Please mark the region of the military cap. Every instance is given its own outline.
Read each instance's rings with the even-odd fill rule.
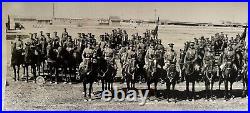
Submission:
[[[40,31],[41,34],[43,31]]]
[[[38,34],[36,33],[32,33],[36,35]]]
[[[50,35],[50,33],[46,33],[46,35]]]
[[[17,35],[16,39],[17,38],[21,38],[21,35]]]
[[[167,44],[171,47],[173,47],[174,44],[172,43]]]
[[[193,42],[188,43],[191,45],[189,46],[194,46],[195,43]]]

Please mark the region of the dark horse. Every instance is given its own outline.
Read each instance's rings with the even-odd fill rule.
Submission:
[[[203,78],[205,82],[206,98],[207,99],[209,98],[209,94],[212,99],[213,96],[213,92],[212,94],[213,88],[213,86],[215,81],[216,75],[218,78],[219,74],[219,69],[218,65],[217,67],[213,64],[215,63],[210,62],[210,64],[208,64],[204,70],[204,76]]]
[[[170,90],[171,84],[172,86],[172,91],[176,90],[175,89],[176,82],[177,82],[179,78],[178,73],[178,71],[176,69],[176,65],[174,64],[170,64],[168,68],[164,71],[166,76],[164,76],[163,80],[165,81],[166,85],[166,92],[167,94],[166,95],[169,102],[170,95],[171,96],[173,97],[175,102],[176,102],[176,97],[174,93],[172,92],[171,94]]]
[[[93,85],[93,83],[97,80],[98,74],[99,69],[98,62],[97,52],[96,51],[93,53],[93,57],[90,59],[84,59],[89,61],[83,62],[82,61],[79,67],[79,76],[81,77],[83,84],[84,91],[83,92],[85,98],[87,95],[87,85],[89,82],[89,92],[88,96],[91,98],[92,89]]]
[[[136,73],[136,67],[137,63],[136,65],[136,59],[135,58],[131,58],[129,63],[125,65],[124,73],[123,73],[126,80],[127,85],[127,89],[134,88],[135,88],[136,78],[135,71]]]
[[[200,71],[200,67],[197,62],[198,61],[191,62],[193,61],[188,61],[187,63],[186,61],[184,72],[184,74],[186,82],[186,90],[187,98],[190,98],[189,89],[189,84],[191,81],[192,85],[192,97],[194,100],[196,96],[195,93],[195,82],[197,81]]]
[[[51,84],[52,82],[54,77],[53,76],[54,74],[55,78],[55,82],[57,85],[58,79],[58,72],[57,74],[58,68],[58,60],[57,56],[58,54],[56,50],[54,49],[53,48],[51,45],[48,45],[47,48],[47,53],[46,51],[47,55],[47,65],[49,66],[47,66],[49,70],[50,82]]]
[[[58,63],[60,67],[61,67],[64,74],[64,76],[65,82],[63,83],[67,83],[71,84],[71,77],[72,71],[72,67],[73,53],[72,55],[70,50],[69,52],[66,48],[67,47],[62,46],[64,47],[59,47],[58,50]]]
[[[37,63],[35,55],[35,50],[34,46],[30,45],[31,44],[26,44],[26,45],[24,53],[24,66],[26,74],[26,82],[28,82],[29,77],[29,73],[28,69],[29,71],[29,66],[31,66],[31,71],[33,75],[35,82],[36,84],[36,63]]]
[[[247,67],[248,62],[247,64],[248,61],[246,61],[244,67],[243,65],[242,76],[243,88],[243,92],[242,97],[244,97],[248,94],[246,92],[248,89],[248,65]]]
[[[102,56],[100,59],[100,70],[99,74],[100,74],[99,78],[101,79],[102,85],[102,90],[112,90],[113,88],[113,84],[115,76],[116,76],[117,70],[114,63],[104,59]]]
[[[153,83],[154,83],[154,92],[156,97],[158,96],[157,93],[157,84],[159,81],[159,74],[160,76],[159,71],[157,66],[158,64],[157,65],[157,60],[155,57],[149,61],[148,68],[146,70],[147,72],[145,80],[146,80],[148,88],[149,91],[150,89],[150,84]]]
[[[19,75],[20,65],[23,64],[24,58],[24,56],[22,54],[22,49],[17,50],[16,48],[16,44],[13,44],[12,42],[11,51],[11,55],[12,53],[11,60],[11,66],[13,67],[14,73],[14,80],[17,81],[15,80],[19,81]]]
[[[225,68],[223,71],[223,73],[222,73],[225,86],[225,90],[224,95],[225,100],[228,100],[229,98],[228,83],[229,81],[230,83],[230,91],[232,91],[232,86],[235,81],[236,81],[237,73],[238,75],[236,67],[232,61],[228,61],[227,63],[226,61]]]

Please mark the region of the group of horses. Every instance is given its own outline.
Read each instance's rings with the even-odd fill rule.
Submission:
[[[29,80],[29,67],[31,67],[31,71],[33,75],[34,82],[36,82],[37,74],[37,70],[40,77],[41,71],[45,76],[46,69],[49,76],[46,76],[50,82],[58,83],[61,73],[63,74],[62,79],[67,83],[71,84],[72,81],[79,81],[83,83],[84,95],[86,98],[87,94],[87,84],[89,84],[89,91],[88,95],[90,98],[93,88],[93,83],[101,81],[102,85],[102,90],[112,90],[114,81],[117,74],[117,65],[104,59],[103,50],[104,49],[99,46],[94,47],[93,52],[92,58],[88,60],[88,65],[83,65],[82,60],[82,53],[85,47],[81,46],[74,46],[74,48],[69,48],[61,46],[55,49],[52,44],[39,43],[38,46],[26,45],[24,49],[20,50],[16,49],[15,44],[12,44],[12,52],[11,62],[13,67],[14,73],[14,79],[19,81],[19,74],[20,66],[23,66],[26,78],[26,82],[30,81]],[[206,90],[206,94],[212,97],[213,85],[217,78],[219,79],[219,86],[224,80],[225,88],[225,93],[224,95],[225,99],[229,99],[228,92],[228,82],[230,82],[230,90],[232,90],[232,84],[237,80],[238,75],[242,75],[243,85],[243,95],[246,95],[245,88],[247,88],[247,65],[243,65],[243,60],[242,56],[245,55],[240,52],[236,53],[236,60],[227,63],[225,70],[222,70],[218,67],[223,63],[222,61],[223,51],[222,53],[219,62],[216,66],[212,65],[202,72],[201,70],[202,66],[202,57],[197,59],[195,62],[188,62],[184,63],[184,59],[186,52],[185,48],[189,48],[188,44],[186,44],[183,51],[180,52],[179,70],[177,70],[176,65],[172,64],[166,69],[159,67],[160,60],[155,57],[147,63],[150,65],[146,68],[144,67],[145,61],[144,61],[146,50],[138,53],[141,53],[137,55],[137,59],[130,59],[128,63],[123,67],[122,71],[123,77],[127,85],[127,90],[135,88],[135,83],[139,81],[145,81],[150,90],[150,84],[154,83],[154,89],[156,97],[157,95],[157,85],[160,81],[164,81],[166,85],[167,93],[168,100],[170,96],[170,86],[172,85],[172,90],[175,90],[175,86],[178,81],[186,81],[186,90],[187,98],[191,98],[195,99],[195,82],[200,81],[205,81]],[[192,83],[192,92],[190,95],[189,88],[189,83]],[[201,56],[204,55],[204,51],[202,49],[199,53]],[[232,64],[237,64],[238,70],[235,69]],[[120,58],[121,63],[125,64],[123,60],[124,59]],[[175,94],[171,94],[175,98],[176,100]]]

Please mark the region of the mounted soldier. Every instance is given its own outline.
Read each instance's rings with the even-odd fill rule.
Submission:
[[[60,39],[58,35],[57,36],[57,32],[54,32],[54,36],[52,37],[53,43],[53,47],[54,49],[58,49],[58,48],[60,45]]]
[[[21,38],[21,35],[17,35],[13,43],[12,42],[11,55],[11,66],[13,67],[14,73],[14,80],[17,81],[15,80],[19,81],[19,74],[20,66],[23,62],[24,61],[22,53],[23,53],[23,41],[19,38]],[[17,69],[16,71],[16,67],[17,65]],[[17,79],[16,77],[17,74]]]
[[[190,42],[190,46],[186,53],[184,60],[184,67],[183,67],[185,79],[186,81],[186,88],[187,98],[189,98],[189,82],[193,83],[192,84],[192,96],[194,100],[196,96],[195,95],[195,83],[198,78],[199,72],[200,67],[197,62],[198,57],[197,50],[196,51],[194,44],[195,46],[194,42]]]
[[[50,33],[46,33],[47,37],[46,36],[46,40],[48,44],[53,45],[53,40],[50,35]]]
[[[62,33],[61,42],[61,47],[65,41],[67,41],[68,36],[68,32],[67,32],[66,28],[64,28],[64,32]]]
[[[165,64],[164,69],[167,70],[168,70],[170,65],[172,64],[176,65],[177,60],[175,59],[177,59],[177,55],[174,49],[173,50],[173,45],[175,44],[172,43],[167,44],[169,45],[170,49],[165,52],[164,57],[164,62]]]
[[[87,43],[87,47],[83,50],[82,56],[83,62],[81,63],[80,64],[79,68],[83,68],[84,73],[87,73],[90,69],[90,67],[89,67],[91,63],[91,59],[93,55],[93,49],[91,47],[90,43]]]

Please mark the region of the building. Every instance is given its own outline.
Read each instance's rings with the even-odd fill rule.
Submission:
[[[119,16],[110,16],[109,19],[109,25],[114,26],[120,26],[121,24],[121,20]]]

